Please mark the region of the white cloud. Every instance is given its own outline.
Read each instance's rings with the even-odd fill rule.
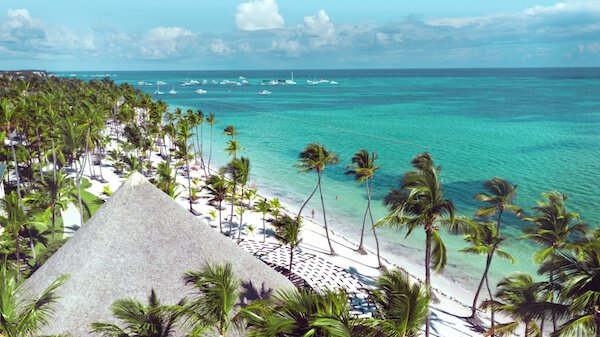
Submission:
[[[238,5],[235,17],[236,23],[238,28],[245,31],[250,31],[282,28],[284,25],[284,19],[279,12],[279,7],[275,0],[252,0]]]
[[[163,59],[172,56],[176,56],[180,54],[180,49],[185,48],[195,36],[191,31],[180,27],[165,27],[161,26],[150,29],[137,44],[140,52],[144,57],[152,59]]]
[[[277,52],[281,52],[287,56],[292,57],[297,57],[301,55],[302,49],[302,45],[298,41],[294,40],[285,40],[281,39],[272,41],[270,50]]]
[[[214,54],[221,55],[227,54],[231,52],[231,50],[225,43],[222,39],[218,38],[219,39],[214,39],[211,43],[209,48]]]
[[[315,15],[304,17],[304,24],[302,30],[304,33],[311,37],[310,42],[311,47],[317,48],[323,45],[335,45],[337,42],[337,36],[335,27],[327,14],[324,10],[320,10]]]
[[[33,21],[27,9],[8,9],[7,12],[5,21],[3,23],[4,26],[13,29],[17,29],[27,25],[32,25]]]

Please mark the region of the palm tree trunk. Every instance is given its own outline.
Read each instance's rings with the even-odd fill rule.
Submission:
[[[191,175],[189,165],[189,157],[187,149],[187,147],[185,152],[186,160],[186,168],[187,172],[188,188],[188,195],[190,211],[191,212],[193,211],[192,200],[191,180]]]
[[[19,199],[19,204],[21,208],[22,206],[22,199],[20,183],[20,179],[18,165],[15,148],[11,138],[11,150],[12,152],[15,169],[17,192]]]
[[[550,290],[551,292],[552,297],[550,301],[553,302],[554,298],[554,285],[553,281],[554,277],[553,274],[554,274],[553,270],[550,270],[549,275]],[[556,332],[558,328],[557,327],[557,321],[556,314],[553,310],[552,312],[552,316],[553,332]],[[554,254],[552,257],[552,260],[554,260]]]
[[[36,255],[34,241],[32,232],[30,227],[29,234],[29,239],[30,249],[32,253],[32,256],[34,260],[36,259]]]
[[[291,246],[290,249],[291,247],[290,252],[290,258],[289,271],[291,277],[292,272],[293,260],[294,250]]]
[[[208,166],[208,171],[210,174],[210,164],[212,155],[212,151],[213,135],[212,136],[213,128],[211,123],[210,134],[210,147],[209,151]]]
[[[301,215],[302,212],[304,208],[314,195],[317,190],[319,187],[320,177],[317,183],[317,184],[312,192],[308,198],[303,204],[299,210],[298,213],[297,217],[297,221],[300,221]]]
[[[263,243],[267,242],[266,241],[266,220],[265,222],[266,213],[263,213],[262,224],[263,222]]]
[[[363,244],[364,238],[364,230],[366,222],[366,220],[369,210],[369,204],[367,204],[363,218],[363,219],[360,238],[359,245],[356,251],[363,255],[367,255]],[[368,183],[365,184],[367,195],[369,194]]]
[[[223,233],[222,226],[222,201],[219,201],[219,225],[220,233]]]
[[[38,162],[40,166],[39,171],[40,169],[40,178],[43,179],[43,168],[41,156],[41,145],[40,147],[41,140],[37,126],[35,130],[36,132],[37,148],[37,152]]]
[[[244,193],[244,186],[242,183],[241,188],[241,193],[240,212],[240,221],[238,229],[238,244],[241,240],[241,232],[243,225],[243,205],[244,197],[243,199]]]
[[[17,229],[15,240],[15,247],[16,259],[17,279],[17,283],[20,279],[20,273],[21,269],[20,264],[20,241],[19,232]]]
[[[487,275],[492,261],[492,257],[495,250],[495,246],[490,254],[489,253],[486,259],[486,263],[485,267],[484,272],[481,279],[474,297],[471,310],[472,310],[472,313],[471,318],[475,318],[476,317],[477,307],[477,303],[480,292],[483,286],[484,282],[487,279]]]
[[[528,337],[529,322],[525,322],[524,327],[524,337]]]
[[[379,268],[385,267],[381,261],[380,248],[380,247],[378,238],[375,227],[375,223],[373,218],[371,209],[372,193],[372,183],[369,183],[368,196],[368,208],[371,224],[372,230],[374,235],[376,246],[377,255]]]
[[[490,299],[490,301],[493,301],[493,295],[491,289],[489,285],[489,279],[486,275],[486,281],[485,279],[486,285]],[[494,327],[495,325],[495,313],[493,307],[490,308],[491,316],[490,314],[491,319],[490,323],[490,327]],[[491,337],[493,337],[496,335],[492,334],[491,333]]]
[[[237,181],[233,180],[233,186],[231,200],[231,211],[229,225],[229,234],[230,238],[235,238],[235,237],[232,230],[233,219],[234,211],[235,198],[236,186],[236,182]]]
[[[427,223],[427,227],[425,228],[426,236],[425,262],[425,272],[426,276],[425,277],[426,289],[428,294],[431,295],[432,291],[431,286],[430,264],[431,256],[431,239],[432,241],[431,225]],[[430,312],[428,308],[427,312],[425,330],[425,337],[429,337],[430,331]]]
[[[330,250],[330,255],[336,255],[330,240],[327,222],[325,206],[324,200],[321,187],[321,172],[318,172],[318,184],[320,196],[322,207],[324,224],[325,232],[328,243]]]
[[[51,137],[52,150],[53,158],[53,177],[55,182],[56,180],[56,155],[55,148],[54,139],[55,138]]]

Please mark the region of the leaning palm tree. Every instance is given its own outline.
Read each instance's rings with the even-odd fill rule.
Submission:
[[[262,214],[263,236],[263,243],[266,242],[266,216],[269,212],[271,208],[270,204],[269,203],[266,199],[265,197],[254,203],[254,211]]]
[[[384,199],[384,204],[390,209],[390,214],[379,222],[379,225],[386,225],[397,228],[407,229],[407,238],[417,227],[422,227],[425,233],[425,282],[428,293],[431,294],[431,269],[441,273],[447,262],[446,248],[441,238],[440,226],[454,226],[454,204],[449,200],[445,199],[439,177],[441,167],[435,166],[432,158],[429,153],[421,153],[414,157],[411,164],[415,169],[404,174],[399,189],[392,189]],[[430,325],[428,314],[426,322],[426,336],[429,336]]]
[[[208,172],[210,175],[210,165],[212,156],[213,138],[213,127],[218,121],[213,113],[211,113],[206,117],[206,121],[210,126],[210,141],[209,154],[207,166],[208,168]]]
[[[497,214],[496,223],[496,231],[498,237],[501,233],[502,218],[505,211],[510,212],[518,216],[522,215],[522,210],[517,206],[513,204],[513,201],[516,196],[518,185],[513,185],[504,179],[497,177],[495,177],[483,183],[483,188],[489,193],[481,193],[474,196],[475,199],[486,204],[485,206],[479,208],[476,213],[476,216],[481,217],[492,217]],[[492,306],[491,311],[491,324],[494,325],[495,320],[494,309]],[[493,300],[493,296],[488,286],[489,297]],[[475,318],[476,310],[473,310],[471,318]],[[488,269],[484,274],[484,276],[487,280]],[[490,258],[493,258],[494,254],[492,251]]]
[[[381,277],[377,280],[377,287],[373,292],[373,296],[374,302],[378,309],[378,315],[376,318],[375,323],[386,336],[410,337],[417,336],[419,332],[426,320],[430,299],[425,288],[421,285],[414,283],[412,285],[408,279],[408,275],[403,275],[398,271],[385,271]]]
[[[326,238],[329,246],[331,255],[335,255],[335,253],[329,235],[324,201],[321,187],[322,179],[322,175],[327,165],[334,165],[339,163],[339,158],[336,154],[327,150],[323,145],[316,143],[312,143],[307,145],[305,149],[300,153],[298,163],[294,166],[300,168],[299,173],[313,172],[317,172],[317,183],[314,189],[308,198],[303,204],[298,212],[298,221],[300,221],[302,211],[318,189],[320,194]]]
[[[24,285],[17,280],[15,272],[7,269],[6,266],[0,266],[0,336],[11,337],[25,337],[37,335],[42,328],[49,323],[52,318],[55,304],[58,299],[58,288],[68,279],[68,275],[63,275],[58,278],[37,298],[27,298],[23,286]]]
[[[559,294],[559,300],[567,305],[566,320],[553,335],[557,337],[569,337],[600,336],[600,293],[600,230],[596,229],[594,233],[585,242],[581,242],[578,252],[565,251],[557,253],[552,259],[546,259],[538,272],[546,274],[553,270],[557,282],[561,287]],[[554,303],[554,307],[559,305]]]
[[[482,307],[487,309],[492,308],[497,312],[503,314],[515,320],[508,323],[494,324],[488,331],[486,335],[512,336],[522,323],[524,327],[524,333],[523,337],[541,337],[541,330],[535,320],[540,316],[537,308],[544,305],[544,301],[541,283],[536,283],[530,275],[522,273],[515,273],[501,280],[498,284],[498,289],[496,295],[497,300],[487,300],[482,303]]]
[[[534,227],[529,226],[522,228],[525,234],[522,238],[531,240],[544,247],[533,256],[535,263],[541,264],[545,261],[553,259],[560,251],[573,249],[577,248],[576,239],[581,236],[585,235],[586,229],[586,224],[577,222],[579,219],[579,214],[567,210],[566,206],[567,194],[552,191],[541,194],[545,200],[538,200],[538,206],[533,208],[537,215],[523,218],[523,220],[532,223]],[[554,270],[548,270],[548,284],[550,288],[550,301],[553,301],[554,295]],[[557,318],[553,315],[552,319],[554,332],[558,329]]]
[[[54,234],[57,232],[56,225],[56,217],[61,215],[61,211],[67,208],[69,203],[76,203],[78,200],[74,179],[59,171],[60,172],[53,172],[52,176],[45,175],[40,181],[37,187],[37,191],[34,195],[33,199],[38,207],[50,209],[51,215],[51,228]],[[89,213],[89,209],[87,203],[82,200],[82,205]]]
[[[135,298],[122,298],[115,301],[112,305],[112,315],[124,324],[121,326],[106,322],[95,322],[91,324],[91,328],[92,332],[104,337],[169,337],[174,335],[175,324],[178,318],[179,312],[176,310],[169,310],[167,306],[163,306],[158,299],[153,288],[148,298],[148,304],[144,305]],[[178,305],[184,305],[183,301]]]
[[[464,236],[464,240],[471,245],[460,250],[460,252],[476,255],[482,255],[486,256],[486,262],[483,274],[476,290],[471,308],[472,312],[471,317],[475,317],[478,305],[478,299],[484,284],[488,279],[487,277],[492,261],[493,254],[514,263],[515,261],[513,257],[508,253],[498,248],[504,239],[499,236],[497,230],[496,223],[492,222],[486,222],[472,221],[469,231]]]
[[[275,235],[278,241],[284,245],[288,245],[290,249],[290,256],[289,269],[290,275],[292,272],[294,251],[295,251],[302,240],[300,233],[302,225],[301,223],[301,219],[294,219],[286,215],[285,215],[272,222],[276,229]]]
[[[371,226],[374,236],[376,244],[378,261],[379,268],[383,266],[380,256],[379,244],[373,219],[371,210],[372,192],[372,180],[376,171],[381,168],[374,163],[377,158],[377,155],[374,151],[370,156],[368,150],[360,149],[352,158],[352,165],[347,166],[348,170],[345,174],[353,175],[355,180],[360,184],[365,183],[367,198],[367,206],[364,214],[359,245],[357,251],[362,254],[366,254],[366,252],[363,244],[364,238],[364,232],[367,214],[371,215],[370,217],[371,221]]]
[[[192,294],[188,303],[186,303],[182,310],[185,325],[189,327],[191,331],[190,336],[204,336],[204,331],[213,327],[220,336],[225,337],[228,331],[232,325],[233,311],[239,296],[240,281],[235,276],[231,264],[212,264],[208,263],[202,270],[196,272],[192,271],[187,272],[184,276],[185,283],[192,287]]]

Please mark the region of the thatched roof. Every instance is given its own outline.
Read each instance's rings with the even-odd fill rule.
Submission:
[[[61,297],[57,304],[54,318],[41,334],[68,334],[73,337],[92,336],[89,331],[90,323],[98,321],[113,321],[110,308],[114,300],[124,297],[134,297],[145,303],[151,288],[155,289],[163,304],[174,304],[184,296],[189,289],[182,283],[183,272],[197,270],[207,262],[231,262],[238,277],[242,280],[243,286],[242,292],[252,299],[266,291],[292,287],[290,282],[177,204],[139,174],[133,174],[76,234],[27,280],[26,285],[32,294],[39,294],[61,274],[70,274],[71,278],[60,289]]]

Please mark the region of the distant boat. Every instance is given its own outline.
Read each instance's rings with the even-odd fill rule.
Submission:
[[[308,85],[318,85],[319,83],[319,81],[307,80],[306,81]]]
[[[265,90],[260,91],[258,94],[261,95],[270,95],[271,93],[272,92]]]
[[[245,80],[246,78],[243,76],[239,76],[240,81],[241,80]]]
[[[205,78],[202,82],[202,85],[204,85],[208,84],[208,82]]]
[[[219,83],[215,80],[213,80],[212,79],[211,84],[217,84]]]
[[[160,86],[157,81],[157,90],[155,91],[154,92],[155,95],[162,95],[165,93],[161,91],[160,90]]]
[[[205,90],[201,89],[197,89],[195,92],[199,94],[205,94],[208,92]]]
[[[200,84],[200,82],[196,80],[187,80],[181,84],[183,85],[181,86],[187,86],[196,85]]]
[[[291,85],[295,85],[297,83],[294,81],[293,72],[291,72],[291,80],[285,80],[285,84]]]
[[[157,81],[156,84],[159,85],[166,85],[167,83],[163,81]]]
[[[250,83],[245,79],[244,78],[241,82],[241,84],[246,85],[250,85]]]
[[[174,95],[178,93],[174,88],[174,86],[168,93],[172,95]]]
[[[336,81],[330,81],[329,83],[333,85],[337,85],[339,83]]]

